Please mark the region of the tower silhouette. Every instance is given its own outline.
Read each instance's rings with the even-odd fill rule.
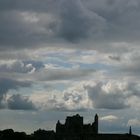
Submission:
[[[95,133],[98,134],[98,115],[96,114],[94,119],[95,127]]]
[[[130,125],[129,131],[129,135],[132,135],[132,130]]]

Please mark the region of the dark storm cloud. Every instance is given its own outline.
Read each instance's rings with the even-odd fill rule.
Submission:
[[[87,38],[91,36],[91,35],[96,36],[97,36],[103,31],[105,24],[105,19],[101,17],[96,13],[90,11],[83,5],[82,1],[79,0],[75,1],[76,0],[67,1],[63,0],[61,4],[61,7],[63,7],[63,10],[61,10],[60,15],[61,22],[59,30],[59,36],[60,36],[65,39],[69,41],[76,41],[83,38]]]
[[[32,11],[43,12],[51,10],[56,9],[56,7],[58,4],[59,3],[55,0],[23,0],[25,1],[21,0],[11,0],[13,1],[7,0],[1,0],[0,3],[0,9],[1,11],[12,10],[27,11]]]
[[[138,0],[122,0],[124,1],[118,0],[107,0],[103,1],[101,0],[97,1],[93,1],[89,0],[88,2],[85,2],[88,8],[96,12],[101,16],[106,19],[106,20],[108,23],[108,30],[106,33],[107,38],[109,38],[117,41],[118,40],[124,41],[133,40],[137,40],[140,35],[139,28],[140,19],[139,21],[140,13],[139,9],[140,5],[140,1]]]
[[[30,87],[31,85],[31,83],[27,81],[18,81],[10,79],[2,78],[0,78],[0,105],[3,109],[6,95],[9,90],[17,90],[22,87],[24,88],[25,87]]]
[[[40,38],[41,34],[37,33],[37,31],[36,31],[39,27],[36,25],[29,23],[25,21],[24,21],[23,17],[21,13],[17,11],[2,11],[0,14],[0,19],[1,17],[0,24],[0,32],[1,30],[0,37],[1,46],[3,49],[3,46],[7,46],[9,48],[4,48],[6,49],[14,47],[20,48],[21,47],[26,47],[30,45],[34,44],[34,45],[39,43],[40,42]]]
[[[140,34],[138,28],[139,30],[140,16],[140,2],[137,0],[112,1],[108,0],[103,1],[79,0],[74,1],[74,0],[68,1],[70,0],[62,0],[58,1],[54,0],[51,1],[47,0],[46,1],[32,0],[27,1],[15,0],[11,1],[7,0],[6,1],[2,0],[0,3],[1,10],[0,15],[0,48],[7,49],[3,46],[22,48],[27,47],[33,47],[42,44],[50,42],[58,41],[58,39],[62,39],[66,40],[70,42],[76,42],[80,40],[91,39],[98,40],[102,39],[106,39],[110,41],[113,40],[137,40]],[[53,17],[47,19],[48,14]],[[42,19],[42,14],[46,15]]]
[[[0,85],[1,89],[0,87],[0,93],[1,95],[6,93],[11,89],[15,89],[16,90],[20,88],[21,87],[30,87],[31,85],[31,83],[27,81],[18,81],[10,79],[0,78]]]
[[[55,5],[56,5],[59,3],[58,2],[55,4],[55,0],[49,1],[51,0],[40,0],[42,1],[36,0],[24,0],[26,1],[19,0],[15,0],[11,1],[7,0],[5,0],[0,1],[0,27],[0,48],[6,49],[15,48],[34,47],[39,44],[49,42],[51,35],[46,31],[51,30],[53,24],[52,22],[50,26],[47,26],[48,19],[44,24],[45,17],[42,19],[40,19],[40,14],[51,14],[53,10],[53,9],[57,9]],[[30,18],[32,18],[36,16],[38,18],[38,22],[30,22]],[[29,15],[31,17],[26,17]]]
[[[102,27],[104,23],[105,22],[103,18],[97,15],[97,14],[86,10],[84,6],[80,0],[76,1],[66,1],[60,0],[62,1],[56,2],[56,3],[60,6],[53,10],[49,8],[51,7],[55,7],[55,2],[51,2],[47,1],[42,3],[37,1],[21,2],[16,1],[12,9],[4,11],[1,12],[0,17],[1,18],[0,27],[1,32],[0,36],[1,46],[12,46],[10,47],[16,46],[20,47],[36,45],[42,43],[50,42],[49,41],[50,37],[55,39],[56,38],[60,38],[65,39],[69,41],[73,41],[78,40],[81,38],[85,38],[89,37],[92,32],[96,34],[93,34],[98,36],[98,32],[102,32]],[[42,6],[46,5],[46,9],[48,9],[49,10],[45,11],[47,16],[48,13],[54,15],[58,19],[52,22],[47,26],[47,22],[49,21],[46,21],[46,25],[42,24],[44,19],[40,19],[40,12],[38,12],[38,10],[33,9],[30,12],[30,8],[27,8],[29,4],[33,6],[38,4],[38,9],[42,9]],[[31,22],[25,20],[22,14],[25,14],[22,12],[28,12],[29,15],[32,11],[36,15],[39,21],[35,23],[31,23]],[[18,8],[21,7],[22,10]],[[42,28],[44,30],[39,30]],[[47,32],[50,31],[51,33]],[[22,8],[21,5],[23,6]],[[28,17],[31,18],[33,17]],[[48,17],[43,17],[46,18]]]
[[[22,95],[16,94],[18,95],[13,95],[9,98],[7,102],[8,104],[8,109],[17,110],[35,110],[36,108],[34,104],[31,102],[33,101],[31,101],[26,97],[20,96]]]

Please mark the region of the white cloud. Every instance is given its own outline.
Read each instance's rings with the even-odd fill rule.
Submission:
[[[102,121],[106,121],[113,122],[118,120],[118,117],[113,115],[109,115],[107,116],[101,117],[100,120]]]
[[[90,109],[92,106],[91,102],[88,97],[88,95],[84,88],[81,86],[76,85],[76,86],[66,89],[62,92],[53,90],[45,93],[36,93],[32,94],[30,98],[40,109],[47,110],[58,110],[62,111],[67,110],[69,111],[84,110]]]
[[[45,109],[49,109],[72,110],[79,110],[98,109],[102,108],[107,109],[123,109],[131,107],[132,108],[138,108],[140,104],[135,104],[137,98],[137,100],[139,99],[139,95],[135,94],[134,96],[133,92],[134,93],[136,89],[135,84],[131,87],[130,88],[129,83],[123,82],[121,83],[117,81],[110,81],[106,83],[97,82],[93,81],[82,81],[80,82],[74,82],[70,87],[70,85],[62,91],[55,90],[49,91],[42,93],[36,93],[32,95],[31,96],[31,100],[37,104],[35,105],[39,105],[41,109],[47,108]]]
[[[127,124],[129,126],[134,126],[139,127],[140,125],[140,120],[136,118],[132,119],[130,119]]]
[[[32,23],[36,23],[40,20],[39,19],[35,13],[28,12],[25,12],[21,13],[22,18],[27,22]]]

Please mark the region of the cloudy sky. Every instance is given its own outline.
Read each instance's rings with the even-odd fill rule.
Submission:
[[[131,124],[134,134],[140,134],[140,101],[140,41],[140,0],[11,0],[0,0],[0,119],[0,129],[12,128],[17,131],[25,131],[30,134],[35,130],[40,128],[45,129],[55,129],[55,123],[59,118],[63,123],[66,115],[72,115],[79,113],[85,117],[85,123],[93,122],[95,113],[99,113],[100,121],[99,132],[127,133]]]

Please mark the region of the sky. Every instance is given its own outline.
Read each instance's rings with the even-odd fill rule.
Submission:
[[[0,119],[0,130],[12,128],[16,131],[23,131],[30,133],[40,128],[48,130],[55,129],[55,125],[58,119],[63,123],[66,117],[79,113],[84,119],[85,124],[94,122],[94,116],[97,112],[99,116],[99,132],[106,133],[127,133],[131,125],[133,134],[140,134],[140,83],[140,23],[140,0],[11,0],[0,0]]]

